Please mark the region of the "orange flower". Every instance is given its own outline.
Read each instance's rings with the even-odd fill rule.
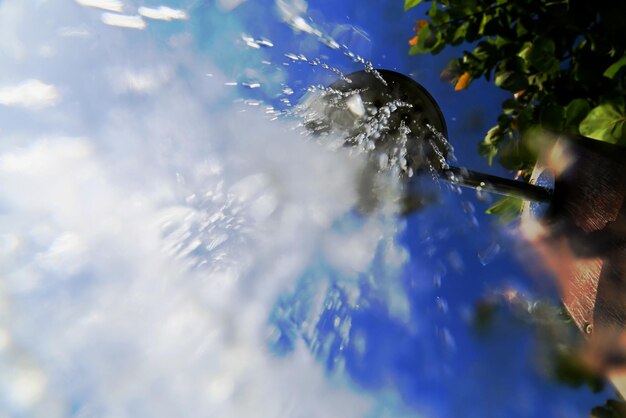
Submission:
[[[419,33],[420,29],[429,24],[429,21],[425,20],[417,20],[416,23],[414,30],[415,32]]]
[[[414,30],[414,31],[418,34],[409,40],[409,45],[412,46],[416,46],[418,43],[418,36],[421,29],[430,23],[426,20],[417,20],[416,23]]]
[[[454,90],[458,91],[466,89],[469,85],[471,80],[470,74],[468,72],[464,72],[458,79],[456,82]]]

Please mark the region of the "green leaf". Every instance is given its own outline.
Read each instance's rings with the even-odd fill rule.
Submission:
[[[484,33],[485,27],[491,20],[493,17],[493,16],[486,13],[485,12],[482,17],[478,31],[478,34],[481,35]]]
[[[511,170],[518,170],[530,167],[532,167],[536,160],[536,157],[521,140],[513,140],[507,142],[505,146],[500,150],[499,163],[505,168]]]
[[[453,45],[458,45],[463,42],[466,35],[468,25],[469,25],[467,21],[459,26],[453,31],[448,31],[448,39],[450,44]]]
[[[591,418],[623,418],[626,414],[626,404],[621,400],[610,399],[606,401],[605,405],[594,407],[591,412]]]
[[[622,97],[606,102],[592,109],[579,125],[580,133],[585,136],[607,142],[617,144],[617,143],[626,145],[626,132],[623,128],[626,121],[626,113],[624,100]]]
[[[533,111],[531,108],[527,107],[519,113],[518,119],[518,131],[523,133],[535,126],[537,122],[534,118]]]
[[[504,134],[502,131],[501,127],[498,125],[493,127],[488,131],[484,141],[490,144],[494,144],[501,140]]]
[[[498,35],[509,36],[514,36],[514,32],[511,26],[511,22],[506,13],[502,12],[502,9],[496,9],[495,13],[489,21],[485,23],[483,30],[483,34],[487,36],[494,36]]]
[[[526,89],[528,87],[528,83],[527,79],[523,75],[513,71],[506,71],[502,72],[496,73],[495,79],[495,83],[497,86],[510,91],[515,92]]]
[[[490,129],[485,137],[483,141],[478,144],[478,151],[480,155],[487,158],[490,166],[492,163],[494,158],[498,152],[498,143],[502,141],[504,137],[504,133],[499,125],[497,125]]]
[[[406,11],[420,4],[423,0],[405,0],[404,6],[404,10]]]
[[[415,45],[410,48],[409,53],[410,55],[414,55],[426,53],[430,52],[429,50],[419,46],[420,45]]]
[[[554,57],[555,51],[555,44],[551,39],[540,37],[531,42],[527,42],[519,53],[518,56],[522,58],[539,71],[549,73],[559,70],[559,61]]]
[[[511,43],[508,39],[502,36],[496,36],[494,41],[494,45],[498,48],[503,48]]]
[[[427,13],[433,22],[437,20],[437,16],[439,12],[438,5],[437,1],[433,1],[429,10]]]
[[[587,365],[581,356],[572,351],[564,349],[554,352],[553,359],[553,373],[555,378],[560,382],[576,389],[585,383],[595,394],[604,388],[604,381],[601,375]]]
[[[480,26],[480,22],[477,18],[473,17],[468,19],[468,26],[466,32],[465,38],[467,42],[472,42],[476,41],[479,37],[478,33]]]
[[[497,118],[498,124],[503,131],[507,131],[510,129],[512,121],[512,117],[505,113],[503,114],[502,114]]]
[[[502,107],[504,111],[505,114],[510,114],[520,109],[521,105],[520,104],[516,99],[513,98],[505,100],[502,104]]]
[[[482,142],[478,144],[478,151],[480,155],[488,159],[488,162],[491,167],[492,164],[494,159],[498,152],[498,149],[496,145],[483,142]]]
[[[579,134],[579,129],[578,127],[580,123],[585,117],[589,112],[591,108],[587,100],[580,98],[571,101],[567,106],[565,112],[565,123],[564,128]]]
[[[522,200],[517,198],[511,197],[506,197],[499,200],[492,206],[486,210],[486,213],[489,214],[498,216],[502,222],[507,223],[512,221],[516,219],[519,215],[521,211],[523,202]]]
[[[528,83],[533,86],[537,86],[540,90],[544,90],[544,82],[546,82],[549,78],[547,74],[543,73],[536,73],[538,74],[530,75],[528,78]],[[543,95],[546,92],[542,92]]]
[[[540,119],[541,125],[545,128],[552,131],[558,132],[562,131],[565,119],[565,108],[553,103],[546,106],[541,110]]]
[[[520,22],[519,20],[515,26],[515,32],[517,36],[517,37],[521,37],[527,34],[528,32],[528,31],[523,25],[521,21]]]
[[[613,79],[618,72],[622,67],[626,66],[626,55],[624,55],[616,62],[607,68],[603,75],[608,78]]]
[[[427,13],[430,18],[432,23],[437,26],[442,25],[450,21],[450,17],[449,13],[444,10],[440,9],[437,1],[433,1],[430,9]]]
[[[473,51],[473,55],[480,60],[486,60],[489,56],[497,54],[497,48],[492,44],[488,42],[482,41],[476,47]]]

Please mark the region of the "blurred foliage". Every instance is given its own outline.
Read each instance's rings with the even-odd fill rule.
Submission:
[[[493,292],[475,303],[471,323],[473,329],[479,338],[486,339],[494,336],[500,339],[503,329],[509,329],[513,327],[529,327],[537,336],[533,356],[539,372],[565,385],[575,388],[585,386],[595,393],[604,389],[605,379],[600,375],[585,361],[583,347],[584,339],[564,306],[556,305],[549,301],[535,300],[513,289]]]
[[[615,144],[626,145],[626,112],[624,98],[626,91],[626,36],[622,33],[626,23],[626,1],[602,0],[593,2],[583,0],[405,0],[405,11],[430,2],[427,19],[418,20],[415,28],[416,34],[409,42],[411,54],[438,53],[448,46],[467,45],[460,57],[453,59],[442,73],[442,78],[449,80],[457,91],[468,88],[473,80],[483,77],[497,86],[511,92],[511,98],[502,102],[502,112],[479,146],[479,153],[489,159],[490,164],[497,156],[501,165],[512,170],[522,170],[527,179],[534,164],[539,146],[530,143],[534,135],[528,134],[538,128],[575,135],[579,134]]]
[[[568,349],[562,348],[555,351],[553,361],[553,372],[554,376],[558,381],[571,387],[577,388],[583,385],[587,386],[595,393],[599,392],[604,389],[605,381],[599,375],[595,373],[588,367],[585,364],[577,353]]]
[[[605,404],[605,405],[593,408],[591,412],[591,418],[626,418],[626,403],[622,400],[617,400],[609,399]]]
[[[487,209],[486,213],[488,214],[497,215],[500,220],[505,223],[508,223],[516,219],[519,215],[522,209],[523,200],[513,197],[504,197]]]

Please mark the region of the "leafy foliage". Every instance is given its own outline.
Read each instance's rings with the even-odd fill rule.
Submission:
[[[609,399],[603,406],[595,407],[591,412],[591,418],[626,418],[626,405],[623,400],[617,400]]]
[[[501,338],[502,329],[520,328],[526,327],[534,332],[538,338],[533,349],[533,360],[539,373],[564,385],[575,388],[586,387],[596,394],[605,387],[605,379],[587,363],[581,349],[584,339],[564,306],[554,304],[550,301],[534,299],[512,288],[490,293],[475,303],[471,322],[472,328],[477,337],[486,340],[493,338]]]
[[[604,389],[605,381],[596,373],[589,368],[582,360],[579,355],[571,350],[560,349],[560,350],[555,349],[553,355],[554,377],[560,382],[571,387],[576,388],[586,385],[592,392],[597,393]]]
[[[504,167],[514,170],[525,170],[527,177],[536,159],[536,148],[529,133],[538,128],[586,136],[599,140],[626,146],[626,110],[624,100],[626,93],[626,36],[622,33],[626,23],[626,2],[606,0],[591,2],[583,0],[405,0],[405,10],[430,2],[426,20],[420,20],[415,28],[417,35],[411,41],[410,54],[438,53],[448,46],[467,45],[461,56],[450,62],[442,77],[453,83],[456,91],[466,89],[473,80],[483,77],[497,86],[512,93],[512,97],[502,103],[502,113],[479,146],[479,153],[492,161],[496,156]]]

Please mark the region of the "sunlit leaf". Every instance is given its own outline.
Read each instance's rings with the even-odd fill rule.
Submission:
[[[418,5],[423,1],[421,0],[405,0],[404,6],[404,10],[406,11]]]
[[[449,31],[449,41],[451,45],[457,45],[463,42],[466,35],[467,27],[468,27],[468,23],[467,22],[460,25],[453,31]]]
[[[578,127],[580,123],[585,117],[589,112],[591,108],[587,100],[579,98],[573,100],[567,105],[565,113],[565,128],[573,131],[578,133]]]
[[[513,92],[526,89],[528,86],[528,82],[526,78],[522,74],[512,71],[507,71],[496,73],[495,82],[497,86],[502,88]]]
[[[549,73],[558,70],[559,66],[559,62],[555,57],[555,45],[553,40],[544,37],[540,37],[531,42],[527,42],[518,55],[520,57],[526,61],[532,66],[541,72]]]
[[[492,163],[494,158],[498,152],[498,143],[502,141],[504,137],[504,133],[499,125],[491,128],[487,133],[483,141],[478,144],[478,150],[479,154],[487,158],[490,166]]]
[[[516,219],[519,215],[521,211],[523,202],[522,200],[517,198],[511,197],[506,197],[497,201],[496,203],[486,210],[487,214],[497,215],[499,219],[503,222],[507,223],[512,221]]]
[[[479,153],[492,162],[495,156],[499,156],[500,162],[511,168],[532,164],[509,149],[504,150],[513,139],[528,138],[536,128],[571,134],[581,134],[600,140],[626,145],[626,112],[623,107],[626,96],[626,39],[623,35],[622,17],[626,14],[626,1],[600,3],[595,9],[587,2],[572,2],[568,0],[540,0],[521,3],[509,0],[497,0],[479,5],[473,0],[430,0],[428,38],[423,38],[418,24],[417,30],[420,34],[416,45],[412,45],[411,54],[427,52],[434,55],[446,47],[467,42],[474,45],[473,50],[461,52],[463,57],[451,60],[456,65],[443,71],[440,77],[452,83],[456,91],[466,89],[471,81],[482,77],[499,87],[515,94],[514,98],[503,102],[503,115],[498,118],[499,130],[492,130],[479,145]],[[597,24],[597,16],[602,16],[602,24]],[[533,150],[541,150],[544,145],[539,144]],[[610,97],[622,97],[618,101]]]
[[[608,101],[592,109],[589,113],[579,125],[580,133],[585,136],[607,142],[626,144],[626,132],[623,128],[626,118],[624,99],[620,98]]]
[[[479,26],[478,33],[482,35],[484,32],[485,27],[493,17],[493,16],[490,15],[486,13],[483,15]]]
[[[608,78],[613,79],[620,69],[622,69],[625,65],[626,67],[626,55],[624,55],[616,62],[606,69],[606,70],[603,74],[604,76]]]
[[[486,143],[485,141],[478,143],[478,149],[479,155],[480,155],[488,159],[489,166],[490,165],[492,165],[493,161],[498,152],[498,147],[494,144]]]

